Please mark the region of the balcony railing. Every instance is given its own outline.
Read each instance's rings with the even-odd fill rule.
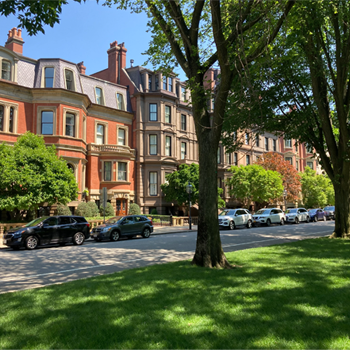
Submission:
[[[135,150],[130,148],[131,147],[120,145],[102,145],[92,144],[88,144],[88,151],[101,152],[106,152],[119,153],[128,154],[132,156],[135,156]]]

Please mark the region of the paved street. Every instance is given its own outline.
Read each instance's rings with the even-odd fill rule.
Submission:
[[[25,250],[15,251],[8,248],[0,250],[0,263],[2,267],[0,279],[0,293],[45,286],[51,284],[62,283],[84,278],[111,273],[127,269],[193,258],[196,240],[196,231],[189,232],[179,228],[176,233],[164,233],[176,230],[172,228],[157,228],[154,232],[164,234],[154,234],[148,239],[139,238],[129,239],[123,239],[117,242],[100,242],[88,241],[82,246],[68,245],[64,247],[52,246],[29,251]],[[248,229],[225,230],[221,232],[222,245],[226,252],[276,244],[303,239],[330,235],[334,228],[334,221],[305,224],[264,227]]]

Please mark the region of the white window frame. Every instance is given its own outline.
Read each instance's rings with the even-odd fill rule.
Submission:
[[[97,125],[100,124],[104,126],[104,143],[101,145],[105,145],[108,144],[108,124],[109,123],[98,120],[95,120],[95,130],[94,134],[95,144],[99,144],[97,142]]]
[[[95,94],[95,98],[96,104],[104,106],[105,104],[104,92],[102,87],[100,86],[95,86],[94,89]],[[101,91],[101,103],[98,103],[97,90],[98,89],[102,90]]]
[[[285,139],[285,148],[292,148],[292,140],[290,139]]]
[[[76,91],[75,75],[73,70],[72,69],[64,68],[64,76],[65,86],[68,91]],[[72,73],[72,89],[68,89],[67,85],[66,72],[68,71]]]
[[[117,145],[121,145],[119,143],[119,130],[124,130],[125,135],[125,139],[124,142],[125,140],[124,146],[129,146],[129,137],[128,133],[129,134],[128,130],[129,130],[128,126],[121,125],[117,125]]]
[[[79,111],[72,109],[63,107],[63,116],[62,120],[63,124],[63,130],[62,135],[73,138],[79,138],[79,122],[80,118],[79,117]],[[76,136],[72,136],[66,135],[66,117],[67,113],[72,114],[75,116],[74,135]]]
[[[158,196],[158,172],[156,171],[150,171],[149,174],[149,195],[152,196]],[[152,179],[151,175],[155,174],[154,178]],[[151,180],[154,180],[155,178],[155,182],[151,182]]]
[[[44,134],[41,133],[42,129],[42,124],[41,126],[42,121],[41,120],[42,116],[42,112],[47,111],[52,111],[53,113],[53,133],[52,135],[43,135],[45,136],[52,136],[57,135],[57,108],[52,106],[39,106],[37,109],[37,134],[42,135]]]
[[[124,94],[123,94],[119,92],[116,93],[117,109],[119,109],[124,111],[126,110],[125,105],[125,101]],[[119,97],[121,97],[121,101],[119,101]]]
[[[156,134],[150,134],[149,137],[149,155],[157,155],[158,151],[158,135]],[[157,141],[153,144],[151,144],[151,137],[155,136],[153,137],[155,137],[155,141]],[[154,148],[155,146],[155,153],[152,153],[151,151],[153,146]]]
[[[117,162],[117,181],[120,182],[127,182],[128,180],[128,162],[126,161],[120,161],[122,162]],[[123,174],[125,173],[125,177],[124,179],[120,179],[119,176],[119,171],[120,173],[119,166],[121,164],[125,164],[125,171],[123,169]]]

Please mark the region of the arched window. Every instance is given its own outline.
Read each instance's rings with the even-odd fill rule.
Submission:
[[[68,169],[72,171],[73,175],[75,170],[75,169],[73,165],[69,163],[67,163],[67,165]]]

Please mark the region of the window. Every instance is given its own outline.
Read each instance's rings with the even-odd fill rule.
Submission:
[[[236,142],[237,140],[237,133],[235,130],[232,134],[233,141]]]
[[[149,120],[152,121],[156,121],[158,120],[157,115],[157,104],[151,103],[149,106]]]
[[[66,136],[76,137],[75,136],[75,115],[70,113],[66,113]]]
[[[296,161],[296,170],[299,171],[299,161]]]
[[[11,63],[7,61],[3,60],[2,59],[2,64],[1,79],[2,79],[6,80],[11,81]]]
[[[95,88],[96,98],[96,103],[100,105],[103,105],[103,90],[101,88],[97,87]]]
[[[217,163],[220,164],[221,162],[221,148],[219,147],[217,151]]]
[[[149,74],[148,77],[148,88],[151,92],[152,88],[152,75]]]
[[[165,106],[165,123],[171,123],[171,107],[169,106]]]
[[[0,131],[4,131],[4,106],[0,105]]]
[[[47,88],[53,88],[54,76],[54,68],[52,67],[46,67],[44,70],[44,87]]]
[[[265,150],[268,151],[269,149],[269,140],[266,136],[265,138]]]
[[[238,154],[236,153],[234,153],[234,165],[237,166],[238,164]]]
[[[163,76],[163,90],[167,90],[167,77],[165,76]]]
[[[9,124],[9,132],[13,133],[14,131],[14,109],[12,106],[10,109]]]
[[[70,70],[65,70],[65,75],[66,87],[68,90],[75,91],[74,83],[73,72]]]
[[[313,153],[313,148],[310,144],[306,143],[305,145],[306,147],[307,153]]]
[[[311,169],[313,169],[313,162],[307,162],[307,166]]]
[[[105,134],[104,130],[104,128],[105,130],[104,125],[100,124],[97,124],[96,133],[96,143],[101,145],[104,144],[105,140],[104,139]]]
[[[294,147],[295,145],[295,151],[297,154],[298,150],[298,143],[295,143]]]
[[[155,89],[158,90],[159,88],[159,78],[157,74],[155,77]]]
[[[276,152],[277,150],[277,144],[275,139],[273,139],[273,151]]]
[[[292,146],[292,144],[291,139],[286,139],[285,142],[285,147],[287,148],[291,148]]]
[[[231,153],[227,152],[225,153],[226,157],[226,164],[231,164]]]
[[[165,155],[167,156],[171,156],[171,138],[170,136],[166,136],[165,141]]]
[[[111,181],[112,175],[112,162],[110,161],[105,161],[104,164],[104,181]]]
[[[157,194],[157,172],[151,172],[149,173],[150,185],[150,195],[152,196],[156,196]]]
[[[149,154],[152,155],[157,155],[157,135],[150,135],[149,138]]]
[[[127,179],[126,168],[127,170],[127,163],[119,162],[118,165],[118,181],[126,181]]]
[[[186,123],[186,116],[187,115],[181,114],[181,130],[186,130],[187,126]]]
[[[246,165],[250,165],[250,156],[248,155],[246,155]]]
[[[286,157],[285,160],[288,161],[292,166],[293,164],[293,162],[292,157]]]
[[[220,177],[218,177],[217,180],[217,187],[220,188],[222,187],[222,182]]]
[[[168,91],[172,92],[173,90],[172,91],[173,85],[173,78],[169,77],[168,80]]]
[[[256,147],[260,147],[259,142],[259,135],[256,135],[256,139],[255,144],[256,142]]]
[[[249,145],[249,133],[245,133],[245,145]]]
[[[186,88],[185,87],[181,87],[181,100],[184,101],[186,100]]]
[[[124,98],[123,94],[117,93],[117,108],[121,110],[125,110],[124,102]]]
[[[53,112],[51,111],[43,111],[41,114],[41,134],[46,135],[53,135]]]
[[[126,133],[125,129],[119,128],[118,131],[118,145],[125,145],[126,137]]]
[[[181,159],[186,159],[186,144],[185,142],[181,142]]]

